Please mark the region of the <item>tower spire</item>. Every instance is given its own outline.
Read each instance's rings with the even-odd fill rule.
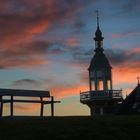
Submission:
[[[95,39],[95,50],[93,51],[98,52],[103,52],[104,51],[103,46],[103,42],[104,36],[103,38],[102,33],[99,26],[99,14],[98,10],[96,10],[97,22],[97,28],[95,34],[94,41]]]
[[[96,10],[97,22],[97,27],[99,27],[99,12],[100,11]]]

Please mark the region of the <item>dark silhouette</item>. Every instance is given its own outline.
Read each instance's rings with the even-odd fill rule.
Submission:
[[[99,26],[99,22],[98,11],[97,13],[97,29],[95,33],[95,39],[94,37],[95,43],[95,54],[91,61],[90,65],[88,69],[89,73],[89,89],[91,89],[87,92],[84,92],[80,93],[80,102],[89,106],[91,113],[91,115],[95,115],[112,114],[116,112],[119,104],[121,103],[123,99],[122,96],[122,90],[113,90],[112,79],[112,74],[111,70],[112,68],[107,58],[103,52],[104,51],[103,46],[103,42],[104,36],[103,38],[102,33]]]
[[[14,102],[23,103],[39,103],[41,104],[40,115],[42,118],[43,114],[43,109],[45,104],[51,104],[51,115],[54,116],[54,103],[60,103],[60,101],[54,101],[54,97],[50,95],[50,92],[48,91],[32,90],[25,90],[9,89],[0,89],[0,117],[2,117],[3,113],[3,104],[6,103],[10,103],[10,115],[13,116],[13,104]],[[25,100],[14,99],[14,97],[38,97],[41,99],[39,100],[34,100],[36,99],[29,100],[23,99]],[[5,95],[6,97],[10,97],[10,99],[4,99]],[[46,98],[51,100],[43,100],[43,98]]]
[[[130,93],[122,103],[120,107],[119,106],[118,114],[140,114],[140,89],[139,78],[138,80],[138,84],[134,90]]]

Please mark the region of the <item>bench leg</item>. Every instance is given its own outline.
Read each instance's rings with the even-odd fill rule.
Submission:
[[[9,115],[13,116],[13,96],[11,96],[11,100],[10,107],[10,112],[11,114]]]
[[[43,99],[43,97],[40,97],[41,103],[41,105],[40,116],[43,117],[43,115],[44,103],[42,103]]]
[[[0,96],[0,117],[2,117],[3,113],[3,105],[2,96]]]
[[[54,98],[55,97],[51,96],[51,115],[53,118],[54,114]]]

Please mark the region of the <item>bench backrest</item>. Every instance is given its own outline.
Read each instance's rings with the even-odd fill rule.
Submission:
[[[29,97],[50,97],[50,92],[49,91],[37,90],[29,90],[15,89],[1,89],[0,87],[0,96],[12,96],[10,95],[14,96],[18,96]]]

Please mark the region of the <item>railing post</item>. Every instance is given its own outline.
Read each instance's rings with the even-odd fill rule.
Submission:
[[[120,95],[122,98],[122,90],[121,88]]]
[[[91,89],[88,94],[89,98],[90,101],[92,98],[92,96]]]

